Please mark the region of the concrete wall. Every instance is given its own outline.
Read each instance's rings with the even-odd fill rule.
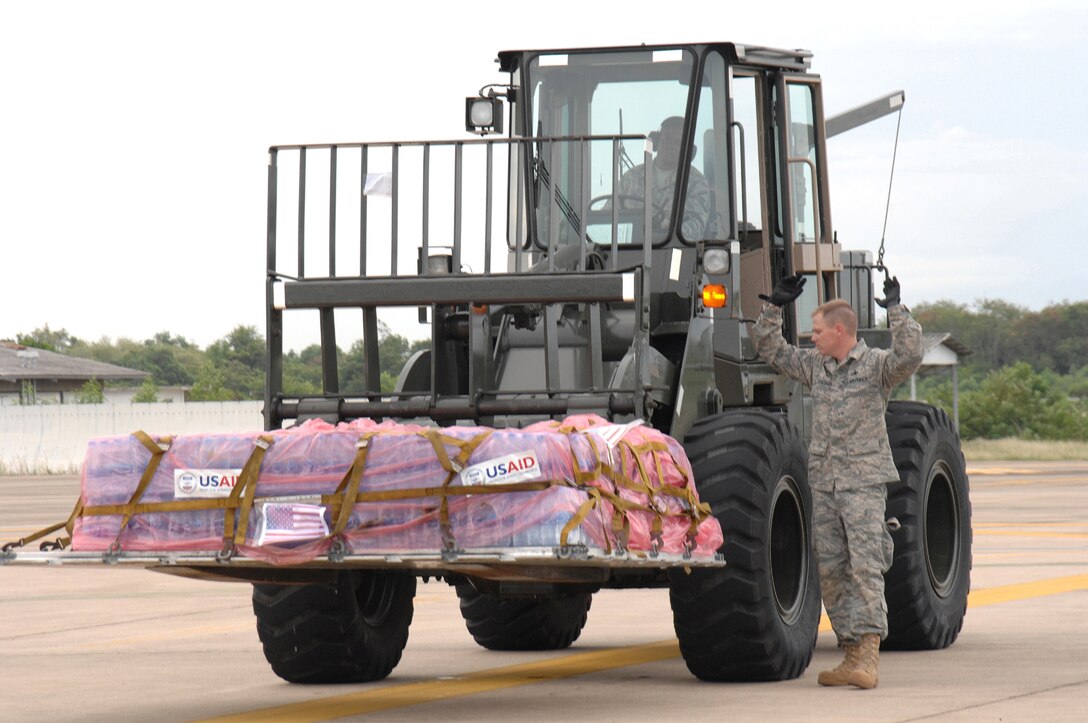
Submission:
[[[262,401],[193,403],[0,406],[0,473],[15,474],[71,473],[79,470],[88,441],[93,438],[129,434],[139,429],[153,435],[169,435],[208,432],[250,432],[263,430]]]

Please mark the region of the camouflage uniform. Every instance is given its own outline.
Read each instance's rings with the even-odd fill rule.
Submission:
[[[710,211],[710,187],[704,175],[692,166],[689,176],[683,216],[680,227],[682,236],[688,240],[699,240],[703,238]],[[677,181],[677,170],[662,170],[655,164],[652,169],[651,185],[653,236],[655,241],[663,240],[668,230]],[[642,200],[644,188],[644,167],[641,163],[625,173],[620,179],[620,194]],[[621,201],[621,207],[629,209],[637,207],[630,201]]]
[[[883,640],[888,630],[883,574],[892,564],[892,541],[884,522],[887,483],[899,481],[890,448],[884,416],[891,390],[911,375],[920,365],[924,352],[921,328],[901,303],[887,309],[892,329],[892,350],[870,349],[861,339],[841,363],[812,349],[800,349],[787,343],[781,334],[782,311],[774,305],[765,304],[752,332],[759,355],[777,371],[809,387],[813,402],[808,471],[814,506],[814,540],[824,604],[840,644],[856,644],[864,633],[877,633]]]

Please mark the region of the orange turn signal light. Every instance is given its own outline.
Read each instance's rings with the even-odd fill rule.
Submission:
[[[724,285],[716,284],[706,284],[702,290],[702,301],[704,306],[708,308],[720,308],[725,306],[727,299],[727,293]]]

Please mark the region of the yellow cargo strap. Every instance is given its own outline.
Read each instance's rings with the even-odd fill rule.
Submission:
[[[439,525],[443,541],[449,549],[453,549],[456,543],[452,533],[449,515],[449,496],[452,482],[465,467],[473,451],[491,435],[491,429],[466,440],[443,434],[436,428],[423,429],[418,433],[430,441],[440,464],[447,473],[446,477],[440,490]],[[447,444],[458,447],[460,452],[451,460],[446,449]]]
[[[342,479],[335,493],[336,498],[340,501],[338,505],[332,505],[331,509],[336,520],[333,529],[329,532],[330,537],[337,536],[343,533],[350,519],[353,503],[348,505],[347,500],[354,500],[358,494],[359,486],[365,465],[371,439],[377,432],[369,432],[362,435],[356,445],[356,454],[354,460]]]
[[[651,454],[659,480],[665,478],[661,464],[660,453],[671,455],[667,445],[659,441],[651,441],[636,445],[621,440],[617,445],[621,461],[618,470],[604,465],[602,471],[604,476],[615,484],[648,496],[651,503],[647,506],[639,505],[633,508],[624,506],[617,507],[617,513],[637,509],[647,510],[655,515],[651,528],[651,534],[659,539],[663,529],[663,516],[685,516],[689,522],[688,538],[694,538],[699,526],[712,513],[709,505],[698,501],[691,480],[679,464],[674,465],[685,481],[683,488],[669,485],[652,486],[641,455],[647,453]],[[687,503],[684,512],[673,512],[656,500],[661,495],[678,498]],[[640,479],[632,479],[621,471],[627,466],[628,454]],[[625,519],[622,527],[614,518],[613,529],[619,536],[629,529]]]
[[[552,487],[561,486],[570,487],[566,480],[539,480],[533,481],[486,485],[442,486],[409,488],[368,492],[358,490],[353,499],[339,494],[320,495],[321,504],[339,509],[341,504],[348,505],[376,501],[392,501],[435,497],[516,492],[538,491]]]
[[[50,543],[43,543],[42,549],[59,550],[63,549],[70,545],[76,519],[82,515],[84,510],[82,496],[78,500],[67,520],[53,525],[38,531],[26,537],[4,544],[0,551],[8,552],[17,547],[21,547],[29,543],[50,535],[60,529],[65,529],[68,537],[62,537]]]
[[[169,448],[172,442],[172,437],[168,436],[161,437],[156,441],[143,431],[138,430],[132,434],[152,455],[144,470],[138,485],[130,498],[128,503],[122,506],[122,519],[117,536],[110,550],[121,551],[121,538],[135,512],[136,507],[149,486],[165,453]]]
[[[590,511],[598,507],[602,499],[601,490],[594,487],[586,487],[585,491],[587,495],[587,499],[579,508],[563,528],[560,535],[560,545],[564,546],[568,546],[569,535],[584,522]],[[606,552],[611,553],[611,544],[606,538],[605,542],[606,548]]]
[[[238,545],[244,544],[250,512],[255,495],[260,467],[266,452],[273,442],[273,438],[266,434],[258,437],[254,442],[254,450],[247,460],[229,497],[224,523],[224,548],[229,548],[231,543]],[[235,511],[236,507],[238,516],[237,531],[235,533]]]

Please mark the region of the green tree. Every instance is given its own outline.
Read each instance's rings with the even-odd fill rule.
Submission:
[[[1088,362],[1088,302],[1052,304],[1039,312],[1026,315],[1015,324],[1009,346],[1009,355],[1015,359],[1029,361],[1036,370],[1050,369],[1060,374],[1068,374]]]
[[[966,438],[992,438],[1015,437],[1027,439],[1080,440],[1088,439],[1088,420],[1083,409],[1058,392],[1047,377],[1034,371],[1028,363],[1021,362],[991,373],[980,383],[978,389],[963,394],[961,398],[961,433]]]
[[[125,342],[133,344],[126,339],[119,339],[116,345],[108,336],[104,336],[93,342],[79,341],[71,346],[68,353],[72,356],[114,364],[121,364],[122,349],[120,345]]]
[[[39,328],[28,334],[16,334],[16,342],[24,346],[62,353],[66,353],[75,344],[79,343],[78,339],[70,335],[66,329],[52,330],[47,323],[44,327]]]
[[[1068,397],[1083,400],[1088,400],[1088,363],[1074,370],[1069,374],[1057,376],[1053,379],[1054,386],[1059,392]]]
[[[89,343],[77,340],[69,349],[69,355],[123,366],[149,372],[158,386],[188,386],[192,384],[205,358],[205,351],[180,336],[174,336],[164,331],[156,334],[153,338],[141,342],[122,337],[113,343],[108,336]]]
[[[925,330],[948,331],[973,350],[973,354],[964,361],[964,368],[991,371],[1025,360],[1037,371],[1051,370],[1063,375],[1075,371],[1088,360],[1088,302],[1065,302],[1051,305],[1037,312],[1000,300],[986,299],[977,301],[972,307],[947,301],[918,305],[913,312]]]
[[[86,381],[82,386],[76,397],[76,404],[102,404],[106,402],[101,383],[92,378]]]
[[[144,380],[141,386],[132,399],[132,403],[156,403],[160,401],[158,397],[159,387],[151,376],[147,376]]]
[[[34,405],[38,403],[36,386],[34,380],[23,380],[21,384],[19,403],[21,405]]]
[[[234,393],[225,387],[223,375],[212,362],[206,361],[201,367],[191,388],[188,397],[189,401],[229,401],[237,399]]]
[[[1029,312],[1023,308],[1000,300],[984,299],[975,302],[974,307],[945,300],[920,304],[912,312],[924,329],[932,331],[946,331],[971,348],[973,353],[964,360],[964,367],[987,371],[999,368],[1017,360],[1010,356],[1011,342],[1015,334],[1015,325]]]
[[[192,384],[196,373],[203,361],[204,354],[193,344],[180,336],[172,336],[168,331],[158,332],[152,339],[144,341],[140,352],[134,355],[136,359],[135,368],[150,372],[158,384],[164,386],[186,386]]]
[[[392,332],[386,324],[379,322],[378,328],[379,340],[378,347],[379,377],[382,391],[392,391],[399,375],[409,357],[418,350],[430,347],[430,340],[418,340],[411,342],[403,336]],[[366,372],[364,340],[360,339],[341,358],[339,366],[341,374],[341,388],[346,391],[355,392],[366,391]]]
[[[266,372],[265,357],[265,341],[255,327],[240,325],[223,338],[209,346],[207,352],[207,360],[214,365],[222,377],[222,387],[229,391],[234,399],[262,399]]]
[[[312,345],[299,352],[289,351],[284,353],[283,362],[283,387],[286,394],[298,396],[320,394],[322,390],[322,376],[319,345]]]

